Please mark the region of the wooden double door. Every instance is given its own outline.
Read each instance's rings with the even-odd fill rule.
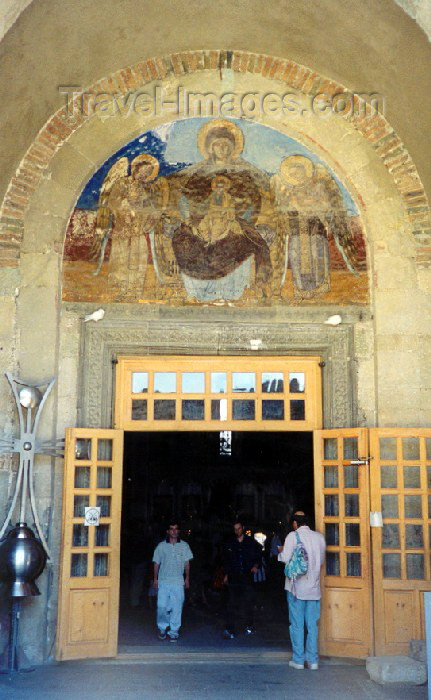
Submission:
[[[410,639],[424,639],[424,592],[431,590],[430,550],[431,524],[431,429],[354,429],[335,431],[315,431],[315,500],[317,529],[326,535],[327,553],[323,576],[321,639],[321,653],[338,656],[396,655],[407,653]]]
[[[424,638],[423,592],[431,589],[430,535],[431,523],[431,430],[342,429],[344,430],[314,430],[314,483],[316,528],[326,536],[327,556],[322,572],[322,616],[320,630],[320,652],[332,656],[365,657],[372,654],[396,655],[405,652],[411,638]],[[123,460],[123,430],[72,429],[67,431],[63,510],[63,523],[57,643],[57,659],[68,659],[115,656],[117,652],[120,562],[121,491]],[[91,511],[96,508],[97,524],[88,524]],[[374,527],[370,527],[370,512],[374,513]]]

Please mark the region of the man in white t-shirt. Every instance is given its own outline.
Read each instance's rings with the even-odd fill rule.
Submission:
[[[180,529],[178,523],[174,522],[168,526],[166,539],[158,544],[153,554],[154,570],[154,579],[153,584],[157,591],[157,625],[159,632],[159,639],[165,640],[168,636],[171,642],[176,642],[178,638],[185,595],[184,590],[189,588],[190,582],[190,560],[194,557],[188,544],[179,538]]]
[[[285,587],[289,609],[290,633],[293,653],[289,666],[299,670],[304,668],[304,661],[311,670],[318,670],[318,622],[320,618],[320,600],[321,596],[320,583],[320,569],[324,562],[326,545],[323,535],[310,529],[307,518],[303,511],[296,511],[292,517],[293,531],[288,534],[283,545],[279,547],[279,561],[286,563],[290,561],[297,542],[296,532],[297,533],[307,553],[308,559],[308,569],[306,573],[294,580],[285,579]],[[307,633],[307,639],[304,651],[304,631],[306,627]]]

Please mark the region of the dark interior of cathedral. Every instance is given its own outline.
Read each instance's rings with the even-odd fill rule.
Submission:
[[[131,432],[125,434],[121,556],[121,597],[119,638],[120,650],[157,644],[155,619],[156,593],[152,584],[152,556],[155,546],[165,537],[168,524],[174,519],[181,524],[181,537],[189,543],[193,553],[190,582],[183,613],[182,644],[192,647],[219,646],[223,634],[227,592],[223,579],[223,551],[227,541],[233,536],[233,524],[240,520],[248,533],[262,545],[262,562],[255,577],[254,592],[255,634],[251,637],[239,633],[233,644],[241,646],[265,646],[285,648],[289,641],[287,609],[285,598],[283,564],[277,561],[276,547],[284,542],[293,510],[302,509],[313,519],[314,506],[312,434],[307,432],[197,432],[147,433]]]

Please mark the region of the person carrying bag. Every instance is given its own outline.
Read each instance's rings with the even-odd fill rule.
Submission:
[[[320,569],[324,562],[326,545],[323,535],[310,529],[307,518],[303,511],[295,511],[292,520],[293,531],[288,534],[283,546],[279,548],[278,560],[285,563],[285,587],[288,603],[290,624],[289,628],[292,647],[292,658],[289,662],[289,666],[298,670],[303,670],[306,662],[311,671],[319,669],[318,658],[318,622],[320,618]],[[306,645],[304,650],[304,633],[306,627],[307,633]]]

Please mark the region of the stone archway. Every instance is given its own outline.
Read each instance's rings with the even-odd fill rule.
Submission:
[[[333,394],[343,397],[336,406],[334,423],[353,421],[361,425],[422,425],[429,419],[421,402],[419,369],[426,357],[427,300],[416,265],[428,265],[430,249],[426,247],[428,204],[416,169],[396,134],[381,116],[359,123],[337,118],[325,127],[315,118],[300,124],[265,116],[264,124],[292,135],[318,152],[350,187],[363,214],[368,240],[372,294],[370,307],[362,311],[343,309],[343,329],[322,326],[329,313],[327,307],[308,311],[291,308],[277,315],[260,308],[245,318],[226,309],[214,309],[210,319],[214,336],[221,335],[226,345],[217,344],[216,353],[229,346],[234,352],[250,352],[250,340],[258,329],[269,340],[268,352],[289,352],[304,334],[317,346],[322,346],[334,379]],[[83,313],[95,307],[61,304],[61,265],[66,224],[84,183],[106,158],[131,138],[166,121],[166,115],[144,120],[136,115],[127,120],[77,119],[70,124],[61,110],[50,119],[28,151],[8,189],[2,208],[2,283],[11,313],[9,351],[20,367],[21,376],[36,379],[57,375],[59,380],[41,430],[49,437],[62,435],[66,426],[77,425],[79,414],[96,422],[110,413],[105,401],[94,409],[80,394],[83,387],[104,389],[108,370],[88,376],[83,359],[101,361],[100,347],[107,362],[114,359],[105,348],[121,349],[121,338],[126,338],[126,350],[156,340],[164,353],[201,340],[208,317],[206,311],[191,315],[168,306],[155,310],[148,307],[109,308],[105,326],[82,326]],[[125,92],[164,83],[168,95],[182,85],[190,89],[274,92],[274,85],[309,95],[315,90],[336,94],[344,88],[292,62],[244,52],[198,51],[145,61],[98,82],[93,89]],[[61,504],[62,464],[56,464],[41,486],[40,499],[47,509]],[[186,326],[193,326],[193,333],[177,333]],[[54,612],[47,623],[52,636]],[[393,395],[401,395],[404,400],[394,404]],[[52,548],[58,552],[58,534]],[[93,340],[100,333],[103,343]]]
[[[22,347],[41,348],[36,364],[34,352],[23,352],[21,359],[22,370],[33,374],[35,365],[44,374],[71,372],[60,390],[71,400],[59,410],[59,425],[74,425],[76,420],[78,362],[81,333],[79,323],[85,308],[60,308],[60,267],[66,223],[83,185],[105,159],[132,138],[167,121],[166,115],[155,115],[145,120],[135,114],[126,119],[76,118],[72,124],[62,119],[65,110],[60,110],[49,122],[27,154],[3,204],[10,238],[9,262],[10,288],[21,285],[16,307]],[[385,366],[380,380],[373,365],[377,343],[390,350],[394,313],[399,315],[394,303],[409,304],[409,296],[417,289],[416,266],[420,253],[412,227],[406,207],[406,196],[402,195],[378,150],[385,147],[391,153],[391,138],[399,145],[389,126],[379,114],[360,126],[339,117],[323,122],[316,117],[295,122],[263,115],[262,124],[294,137],[317,152],[349,187],[362,213],[368,240],[372,294],[370,311],[361,315],[347,314],[355,328],[355,359],[357,363],[358,409],[362,420],[373,424],[376,419],[375,395],[380,391],[389,398],[399,381],[395,376],[387,382]],[[169,58],[151,60],[120,72],[96,85],[95,90],[116,90],[122,94],[145,84],[147,91],[163,83],[168,98],[181,86],[188,90],[259,92],[266,94],[279,85],[307,93],[317,88],[333,95],[340,87],[291,62],[239,52],[209,51],[174,55]],[[328,314],[326,308],[308,314],[287,310],[283,320],[322,323]],[[402,186],[418,192],[418,176],[405,153],[406,165],[401,165]],[[400,336],[416,344],[419,352],[424,352],[424,345],[418,346],[407,313],[403,318]],[[411,365],[406,351],[403,362],[405,382],[411,384]],[[43,311],[44,343],[40,336],[40,322],[34,313],[35,306]],[[146,311],[141,307],[131,314],[145,317]],[[417,422],[417,411],[411,408],[411,420]],[[20,278],[16,277],[18,260],[20,252]],[[423,310],[415,301],[415,315]],[[132,312],[123,309],[124,319]]]
[[[130,91],[136,91],[157,81],[168,85],[187,76],[199,76],[205,83],[208,76],[230,72],[248,78],[250,90],[254,92],[252,79],[264,78],[274,85],[282,85],[285,90],[293,89],[299,94],[311,96],[321,93],[331,97],[350,93],[344,86],[324,77],[297,63],[275,57],[238,51],[191,51],[147,60],[121,70],[99,81],[85,90],[87,94],[116,93],[123,97]],[[0,213],[0,231],[3,243],[2,255],[0,262],[1,267],[16,267],[23,235],[24,217],[31,199],[49,170],[55,155],[69,139],[88,123],[88,117],[75,113],[73,118],[67,117],[68,109],[64,107],[54,114],[40,132],[23,159],[7,190]],[[369,109],[361,116],[351,116],[345,118],[373,149],[381,160],[395,185],[406,208],[412,230],[418,242],[418,263],[427,263],[429,250],[427,239],[430,229],[430,215],[427,197],[412,159],[398,136],[382,114],[371,114]],[[358,107],[358,97],[353,102]]]

